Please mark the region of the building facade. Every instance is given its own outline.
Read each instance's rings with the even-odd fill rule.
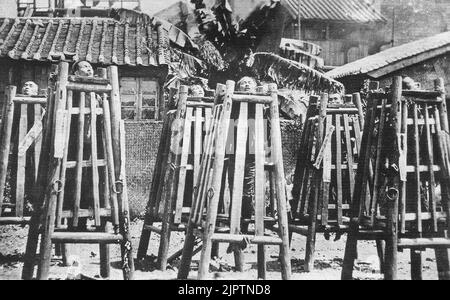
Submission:
[[[8,18],[0,19],[0,61],[2,65],[0,72],[0,100],[3,104],[3,92],[7,85],[21,86],[27,81],[31,80],[36,82],[42,90],[46,90],[48,77],[53,68],[62,60],[72,62],[83,60],[90,62],[94,67],[105,67],[116,64],[119,68],[123,114],[124,118],[134,120],[149,119],[160,120],[164,109],[164,98],[163,87],[168,73],[169,49],[167,33],[162,26],[156,26],[152,24],[134,24],[122,23],[111,19],[95,18],[33,18]]]
[[[375,7],[377,7],[387,20],[386,29],[386,40],[392,40],[393,43],[386,46],[396,46],[400,45],[431,36],[450,30],[450,1],[446,0],[398,0],[394,1],[390,0],[372,0]]]
[[[291,39],[299,39],[319,45],[323,50],[321,55],[327,66],[340,66],[378,52],[382,46],[389,43],[390,39],[386,39],[385,29],[386,19],[375,5],[371,5],[364,1],[356,0],[287,0],[275,1],[271,2],[280,2],[288,14],[287,18],[279,18],[278,22],[285,21],[283,37]],[[226,0],[233,12],[234,19],[238,22],[248,17],[254,10],[271,1],[263,0],[248,0],[244,1],[232,0]],[[215,4],[216,0],[204,1],[211,7]],[[299,13],[301,21],[300,30],[298,19]]]

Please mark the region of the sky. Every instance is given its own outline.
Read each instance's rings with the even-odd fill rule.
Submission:
[[[163,9],[168,7],[181,0],[141,0],[142,11],[146,13],[151,15],[156,13]],[[0,0],[0,7],[2,7],[2,10],[0,10],[0,17],[5,16],[10,16],[16,14],[16,0]],[[81,2],[78,0],[66,0],[66,7],[73,7],[80,6]],[[37,0],[37,6],[48,6],[48,0]],[[30,3],[33,0],[29,0]],[[107,0],[101,0],[106,2]],[[88,0],[89,2],[93,0]]]
[[[181,1],[179,0],[141,0],[141,5],[142,11],[146,13],[151,15],[156,13],[163,9],[167,8],[175,3]]]

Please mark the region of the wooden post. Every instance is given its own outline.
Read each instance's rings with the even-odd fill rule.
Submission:
[[[40,138],[39,136],[35,142],[34,151],[34,161],[35,175],[34,182],[36,182],[38,177],[38,171],[39,161],[41,153],[42,143],[42,135]],[[38,127],[36,126],[42,127],[42,117],[43,117],[42,113],[42,109],[41,105],[37,104],[38,105],[34,105],[34,126],[32,127]]]
[[[50,158],[50,144],[52,133],[50,129],[53,122],[53,117],[56,104],[56,93],[53,92],[53,87],[49,87],[48,92],[48,98],[47,113],[44,120],[45,124],[42,135],[42,147],[41,156],[39,162],[38,175],[33,193],[33,201],[35,209],[30,221],[25,254],[24,261],[24,266],[22,272],[22,280],[31,280],[34,274],[35,258],[38,245],[40,221],[43,210],[43,194],[45,190],[48,177],[49,164]],[[63,69],[66,68],[68,73],[68,65],[63,64]]]
[[[364,114],[362,104],[361,97],[360,93],[354,93],[353,96],[353,101],[356,106],[358,110],[359,120],[360,124],[360,128],[364,128]]]
[[[100,252],[100,276],[103,278],[109,278],[110,276],[110,249],[109,245],[106,245],[100,244],[99,248]],[[102,221],[102,227],[104,232],[109,232],[110,228],[108,228],[108,222],[104,221]]]
[[[121,164],[120,161],[120,129],[121,113],[120,90],[118,69],[117,66],[112,66],[108,68],[108,77],[111,83],[112,89],[110,104],[111,124],[111,128],[112,144],[115,166],[115,171],[116,179],[120,177]]]
[[[298,40],[300,41],[302,40],[301,25],[301,17],[302,19],[301,12],[301,0],[297,0],[298,2],[298,9],[297,13],[298,23]]]
[[[308,229],[308,233],[307,240],[305,266],[305,271],[310,272],[313,270],[316,232],[319,198],[321,195],[320,190],[322,179],[322,175],[320,171],[316,171],[313,185],[314,193],[314,198],[311,204],[310,211],[310,223]],[[324,135],[324,126],[327,112],[328,98],[328,94],[324,94],[321,99],[320,105],[319,116],[319,127],[317,133],[317,142],[322,143]],[[320,146],[316,148],[320,150]]]
[[[26,153],[22,156],[18,155],[17,160],[17,167],[16,190],[16,217],[23,217],[24,204],[25,198],[25,193],[26,171]],[[17,104],[20,108],[19,131],[18,142],[19,146],[23,140],[28,132],[28,104]]]
[[[146,228],[147,225],[152,225],[153,215],[157,213],[152,211],[152,210],[156,205],[157,200],[160,196],[162,192],[162,188],[163,184],[161,175],[165,173],[170,145],[171,120],[167,113],[175,106],[176,100],[179,98],[178,93],[178,89],[171,89],[168,104],[165,108],[164,117],[164,123],[161,135],[158,151],[155,170],[154,170],[149,200],[144,224],[138,250],[137,258],[140,260],[144,259],[147,253],[151,235],[151,231]]]
[[[255,206],[255,236],[264,236],[265,230],[264,221],[265,213],[265,192],[266,182],[264,166],[265,165],[264,132],[265,132],[264,125],[264,106],[260,104],[256,104],[255,121],[255,128],[254,132],[255,136]],[[265,245],[258,245],[258,279],[266,279],[266,270]],[[274,160],[279,162],[278,158],[274,158]],[[284,214],[281,210],[279,214]],[[278,120],[272,120],[276,122]],[[274,153],[275,156],[278,153]]]
[[[5,104],[4,114],[2,122],[2,126],[0,150],[0,211],[3,204],[4,193],[8,168],[8,164],[10,151],[12,130],[13,121],[14,113],[14,105],[13,100],[16,94],[16,86],[8,86],[5,92]]]
[[[114,174],[109,174],[120,180],[121,178],[122,166],[122,154],[120,130],[121,124],[121,109],[120,94],[119,75],[117,66],[110,66],[108,69],[108,76],[112,86],[111,101],[109,104],[110,114],[110,120],[111,130],[105,134],[111,134],[112,149],[113,163],[115,171]],[[117,194],[119,210],[118,211],[122,225],[120,229],[121,232],[124,237],[124,240],[121,245],[122,259],[124,263],[123,268],[123,272],[125,280],[131,280],[134,272],[134,262],[132,258],[132,253],[131,244],[128,238],[129,236],[129,211],[127,207],[127,199],[124,199],[124,195],[123,191]],[[114,179],[113,186],[117,184]],[[108,118],[105,114],[105,120]],[[124,183],[122,179],[122,187]]]
[[[398,226],[400,186],[400,182],[398,174],[393,174],[389,181],[391,185],[387,193],[388,211],[387,233],[386,246],[385,275],[385,280],[397,280],[397,263],[398,241]],[[400,123],[398,112],[402,97],[402,78],[398,76],[394,78],[392,90],[392,104],[390,114],[390,137],[394,142],[393,149],[398,149],[397,140],[397,134],[400,126],[399,121]],[[399,155],[398,150],[393,150],[390,156],[390,167],[399,166]]]
[[[268,88],[271,92],[272,102],[270,106],[270,110],[272,118],[271,121],[271,136],[273,160],[275,167],[274,175],[276,179],[277,206],[279,213],[279,232],[282,243],[280,247],[280,257],[282,268],[282,276],[283,280],[290,280],[291,276],[291,265],[289,243],[288,216],[287,213],[286,182],[283,161],[282,141],[279,115],[278,91],[276,85],[272,85]]]
[[[450,276],[449,251],[447,248],[442,248],[438,249],[435,249],[436,259],[436,261],[438,269],[439,280],[443,280],[447,281],[450,280]]]
[[[41,259],[39,264],[38,273],[38,279],[43,280],[47,280],[49,275],[50,262],[52,253],[52,245],[51,236],[54,230],[55,224],[57,200],[58,192],[54,186],[50,188],[49,194],[44,196],[45,210],[46,214],[44,215],[43,232],[41,238],[41,246],[40,255]],[[64,123],[57,124],[58,119],[64,122],[64,117],[61,117],[66,108],[67,91],[66,87],[68,82],[69,63],[61,63],[59,71],[59,82],[57,85],[55,103],[55,109],[56,115],[53,121],[53,127],[51,127],[56,129],[51,133],[51,138],[50,143],[56,136],[56,130]],[[56,185],[60,177],[61,166],[62,160],[49,156],[53,166],[50,170],[48,178],[51,184]],[[56,144],[60,143],[64,145],[64,141],[53,141]],[[55,149],[50,149],[52,154]],[[42,191],[47,193],[47,188]]]
[[[380,271],[383,275],[385,272],[385,247],[386,249],[385,241],[383,240],[377,240],[376,243],[377,251],[380,263]]]
[[[165,272],[167,265],[167,261],[170,238],[170,228],[173,218],[173,203],[179,201],[179,197],[184,198],[184,194],[177,194],[177,186],[178,188],[180,170],[170,170],[165,182],[161,183],[166,185],[166,191],[163,215],[158,261],[159,269]],[[175,165],[180,166],[181,164],[181,139],[185,138],[185,142],[189,143],[186,133],[190,134],[190,129],[185,131],[185,123],[187,108],[188,86],[181,86],[180,90],[179,101],[175,121],[177,128],[172,128],[170,143],[170,147],[174,147],[168,151],[173,151],[171,155],[174,160]],[[192,114],[192,108],[191,110],[191,116]]]
[[[122,224],[121,233],[123,237],[123,240],[121,244],[122,266],[123,275],[125,280],[133,280],[134,272],[135,271],[133,253],[131,236],[130,231],[130,219],[128,197],[128,193],[126,173],[126,139],[125,124],[122,119],[119,123],[119,141],[121,148],[120,154],[121,166],[119,178],[122,183],[123,188],[120,194],[119,194],[121,202],[122,209],[121,214],[121,218]]]
[[[409,250],[412,252],[410,253],[411,259],[411,270],[412,280],[416,281],[421,280],[423,279],[422,274],[422,255],[420,251],[417,251],[413,249]]]
[[[445,84],[444,79],[440,78],[435,81],[435,90],[440,91],[441,93],[441,98],[442,102],[439,107],[439,111],[441,122],[441,126],[443,131],[450,134],[446,97]],[[436,249],[435,252],[438,266],[439,278],[442,280],[450,280],[450,273],[449,256],[448,249]],[[450,196],[448,185],[442,185],[442,192],[443,199]],[[450,213],[450,200],[446,200],[446,204],[443,200],[443,205],[447,212]],[[447,221],[447,229],[450,229],[450,221]],[[445,178],[447,176],[442,176]],[[450,215],[447,217],[450,218]]]
[[[369,174],[369,170],[372,140],[372,133],[374,129],[377,107],[378,103],[377,99],[370,97],[368,103],[368,110],[364,124],[364,128],[361,143],[360,156],[358,169],[353,196],[353,203],[351,203],[351,214],[350,226],[346,246],[342,272],[341,277],[342,280],[353,280],[353,272],[354,262],[357,257],[357,246],[359,231],[360,211],[363,200],[367,195],[366,191]]]
[[[74,211],[73,222],[73,227],[76,228],[78,227],[79,219],[79,214],[82,190],[82,184],[83,160],[84,148],[85,116],[86,92],[80,92],[79,113],[78,125],[77,140],[77,151],[76,164],[75,187],[74,202],[74,206],[73,213]]]
[[[242,203],[244,187],[244,178],[246,161],[248,133],[249,129],[248,118],[248,103],[240,103],[240,110],[237,129],[237,138],[235,155],[234,181],[232,195],[232,205],[230,231],[231,234],[239,234],[241,231],[242,207]],[[243,256],[243,251],[238,246],[234,245],[235,266],[238,272],[243,272],[244,263]],[[263,167],[264,162],[262,164]]]
[[[106,157],[108,172],[109,181],[110,181],[111,211],[112,222],[116,231],[120,223],[119,220],[120,213],[120,209],[118,201],[118,197],[116,189],[116,178],[121,178],[116,176],[115,171],[115,163],[114,156],[113,143],[111,133],[111,126],[110,109],[109,102],[105,97],[103,100],[104,117],[103,124],[103,130],[105,138],[105,147]]]
[[[235,89],[235,82],[231,81],[227,81],[227,90],[224,102],[224,110],[223,117],[218,132],[218,137],[215,152],[214,166],[213,170],[211,189],[210,187],[211,196],[209,204],[207,217],[203,239],[203,246],[198,274],[198,279],[205,279],[209,270],[209,264],[211,255],[212,241],[212,235],[214,234],[217,216],[220,195],[219,193],[224,165],[226,141],[228,134],[230,119],[233,103],[232,97]]]

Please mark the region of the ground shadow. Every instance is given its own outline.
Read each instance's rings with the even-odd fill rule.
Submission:
[[[19,263],[23,262],[24,258],[24,254],[22,253],[18,253],[14,254],[6,255],[0,254],[0,265],[2,265],[6,267],[10,267],[14,266]]]
[[[317,259],[314,264],[314,268],[315,270],[338,269],[342,268],[343,260],[339,258],[335,258],[331,260],[327,259]],[[292,273],[307,273],[304,266],[305,262],[303,259],[292,259],[291,262],[292,269]],[[281,264],[278,259],[276,260],[267,262],[266,268],[267,272],[281,272]],[[251,263],[252,269],[257,270],[258,268],[257,263]]]

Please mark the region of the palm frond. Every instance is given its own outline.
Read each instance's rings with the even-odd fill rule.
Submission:
[[[251,68],[255,76],[262,81],[272,81],[278,84],[279,87],[303,90],[306,92],[321,93],[344,93],[344,86],[339,82],[305,65],[279,56],[271,53],[259,52],[251,55],[246,65]]]

